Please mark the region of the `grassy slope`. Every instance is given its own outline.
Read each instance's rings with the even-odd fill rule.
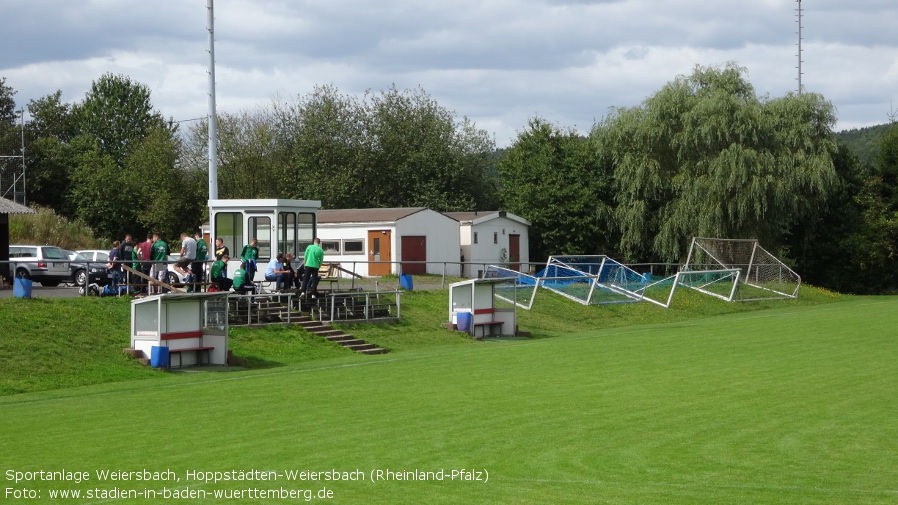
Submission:
[[[288,366],[227,374],[154,374],[158,379],[0,397],[0,433],[16,435],[0,437],[0,469],[128,469],[173,470],[289,469],[340,470],[476,468],[489,470],[491,482],[275,483],[270,487],[333,489],[338,503],[830,503],[894,503],[898,428],[895,424],[898,346],[894,338],[898,298],[837,298],[812,290],[799,302],[779,302],[773,305],[709,303],[688,299],[668,311],[645,305],[583,308],[549,297],[539,300],[546,312],[521,313],[521,326],[542,339],[473,343],[449,331],[408,323],[395,329],[392,354],[365,358],[341,354],[334,359],[281,359]],[[415,311],[445,305],[445,297],[433,292],[407,296],[406,315],[415,320]],[[184,480],[173,487],[209,490],[247,487],[245,483],[206,484]],[[356,328],[365,338],[387,337],[386,328]],[[125,488],[144,488],[145,484],[123,483]],[[60,485],[83,490],[87,485]]]
[[[128,344],[130,305],[128,299],[87,297],[75,299],[0,299],[0,327],[4,328],[4,337],[0,339],[0,396],[35,391],[126,380],[164,377],[122,354]],[[822,290],[807,288],[798,301],[730,304],[684,290],[679,291],[671,309],[664,309],[647,303],[585,307],[547,292],[539,292],[533,311],[518,310],[519,328],[532,333],[536,339],[601,328],[657,322],[677,322],[710,315],[741,313],[793,305],[804,306],[847,299]],[[477,345],[460,333],[444,330],[440,325],[448,319],[448,294],[444,291],[417,291],[404,296],[403,319],[399,324],[364,325],[342,325],[347,331],[397,352],[418,350],[429,352],[434,346],[453,345]],[[262,330],[232,329],[230,343],[235,354],[248,359],[252,368],[269,368],[325,358],[365,359],[296,328],[274,327]]]

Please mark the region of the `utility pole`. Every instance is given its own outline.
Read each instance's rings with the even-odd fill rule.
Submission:
[[[798,33],[798,64],[797,68],[798,72],[797,78],[798,84],[798,94],[801,95],[803,90],[802,83],[802,17],[803,11],[801,3],[801,0],[797,0],[798,6],[797,10],[798,30],[797,35]]]

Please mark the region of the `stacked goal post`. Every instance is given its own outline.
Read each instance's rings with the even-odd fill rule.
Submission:
[[[737,287],[727,301],[750,301],[770,299],[796,299],[801,282],[800,276],[760,245],[756,239],[727,239],[694,237],[682,272],[717,271],[738,271]]]
[[[577,256],[550,256],[545,269],[539,274],[541,286],[554,292],[584,305],[594,305],[638,302],[642,300],[646,282],[645,277],[628,267],[604,255],[581,255]]]

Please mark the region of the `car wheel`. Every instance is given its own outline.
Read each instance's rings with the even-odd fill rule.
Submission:
[[[80,269],[76,271],[74,277],[74,281],[76,286],[83,286],[86,284],[87,276],[86,270]]]
[[[166,277],[166,283],[170,285],[177,284],[181,282],[180,279],[177,274],[173,273],[174,272],[169,272]]]
[[[30,280],[31,278],[30,274],[26,269],[22,268],[16,270],[16,277],[18,277]]]
[[[61,281],[43,281],[42,280],[41,285],[47,287],[55,287],[59,286],[60,282]]]

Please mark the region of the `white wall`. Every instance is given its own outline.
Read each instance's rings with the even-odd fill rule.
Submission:
[[[397,233],[393,234],[394,244],[394,261],[401,261],[401,236],[426,236],[427,274],[443,275],[444,266],[442,262],[452,263],[446,265],[446,275],[460,276],[460,260],[461,252],[458,222],[438,212],[429,209],[425,209],[402,219],[397,222]]]
[[[466,267],[466,277],[473,278],[478,276],[478,271],[486,270],[484,265],[496,265],[503,266],[500,262],[503,247],[508,258],[509,244],[509,235],[517,233],[520,237],[520,255],[519,262],[523,264],[529,262],[529,226],[509,218],[496,216],[496,217],[479,223],[475,221],[468,231],[471,243],[470,248],[470,254],[466,251],[466,261],[475,263]],[[473,238],[475,231],[478,236],[477,244],[473,243]],[[498,242],[494,244],[494,233]],[[526,271],[526,267],[522,265],[522,269]]]
[[[318,223],[317,233],[322,242],[335,241],[340,241],[340,254],[325,250],[324,262],[340,262],[342,267],[363,276],[368,276],[367,258],[368,249],[367,236],[369,229],[392,229],[392,225],[375,226],[370,223],[362,224],[322,224]],[[358,253],[347,254],[342,250],[345,240],[362,240],[362,251]]]
[[[458,222],[440,213],[425,209],[400,219],[395,222],[379,223],[318,224],[318,235],[323,242],[340,240],[341,250],[339,254],[325,251],[324,262],[340,262],[342,267],[363,276],[368,276],[368,231],[390,229],[391,233],[391,261],[396,262],[392,266],[392,273],[398,274],[401,257],[401,236],[426,236],[427,273],[438,275],[443,273],[443,262],[450,262],[446,274],[459,276],[460,244]],[[342,250],[346,240],[363,240],[363,249],[361,254],[347,254]]]

